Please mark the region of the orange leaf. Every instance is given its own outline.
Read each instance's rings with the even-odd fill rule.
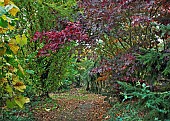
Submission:
[[[8,45],[14,54],[18,54],[17,53],[19,49],[19,47],[13,42],[9,42],[9,44]]]
[[[5,6],[9,4],[10,0],[4,0],[4,2]]]

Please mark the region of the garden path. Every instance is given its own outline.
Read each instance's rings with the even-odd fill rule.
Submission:
[[[34,117],[36,117],[36,120],[41,121],[104,121],[110,118],[107,116],[107,112],[111,107],[109,103],[103,100],[107,97],[96,94],[92,94],[85,91],[84,89],[80,88],[74,88],[69,91],[64,93],[62,93],[50,94],[50,97],[54,100],[50,103],[46,103],[44,107],[44,105],[40,106],[37,110],[34,110]],[[56,105],[55,103],[56,101]]]

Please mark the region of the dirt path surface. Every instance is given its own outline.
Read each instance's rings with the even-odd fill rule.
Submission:
[[[112,107],[105,101],[104,100],[105,96],[103,96],[95,94],[91,94],[87,92],[82,89],[76,88],[75,88],[71,90],[71,91],[63,93],[53,94],[49,95],[53,98],[53,101],[45,104],[40,104],[42,105],[38,108],[34,110],[34,115],[38,121],[102,121],[107,120],[108,115],[107,117],[106,112]]]

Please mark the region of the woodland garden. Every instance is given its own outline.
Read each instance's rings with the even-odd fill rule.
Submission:
[[[170,121],[170,0],[0,0],[0,121],[96,121]]]

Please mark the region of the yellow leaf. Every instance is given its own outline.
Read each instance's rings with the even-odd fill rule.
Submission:
[[[16,16],[17,12],[19,12],[19,8],[17,8],[16,6],[14,7],[10,10],[9,11],[10,14],[14,16]]]
[[[0,33],[4,33],[9,29],[5,28],[0,27]]]
[[[14,100],[17,105],[21,108],[23,108],[24,104],[30,102],[29,98],[21,96],[17,96],[19,97],[15,97]]]
[[[7,85],[6,88],[6,90],[8,93],[12,93],[13,91],[11,86]]]
[[[23,44],[27,44],[27,38],[24,33],[22,36],[23,43],[22,41]]]
[[[8,24],[8,29],[13,30],[15,29],[15,26],[10,26],[12,25]]]
[[[0,6],[4,6],[4,0],[0,0]]]
[[[17,46],[16,41],[12,39],[9,43],[10,44],[8,44],[10,48],[14,54],[18,54],[17,53],[19,49],[19,46]]]
[[[11,39],[10,42],[11,43],[17,44],[15,39]]]
[[[26,44],[27,44],[27,38],[24,33],[22,36],[18,35],[14,38],[16,38],[16,43],[20,45],[21,47]]]
[[[16,38],[16,42],[20,41],[21,39],[21,35],[16,35],[15,38]]]
[[[13,66],[9,65],[8,68],[9,72],[16,72],[16,70]]]
[[[25,103],[29,103],[30,101],[30,99],[26,97],[25,98]]]
[[[23,75],[25,74],[23,69],[20,64],[18,64],[18,68],[19,68]]]
[[[15,89],[21,92],[24,92],[24,89],[26,89],[26,87],[23,82],[19,81],[18,77],[14,77],[13,80],[13,82],[12,83]]]
[[[17,81],[18,82],[19,82],[19,78],[18,77],[14,75],[13,78],[12,84],[15,85]]]
[[[42,0],[37,0],[39,4],[42,4]]]
[[[5,3],[1,2],[1,0],[0,1],[0,6],[4,6],[4,4]]]
[[[47,108],[45,108],[45,111],[49,112],[51,109]]]
[[[0,16],[4,19],[3,20],[7,21],[5,20],[7,20],[7,16],[5,15]]]
[[[26,89],[26,87],[23,82],[16,82],[16,85],[15,83],[14,88],[21,92],[24,92],[24,89]]]

